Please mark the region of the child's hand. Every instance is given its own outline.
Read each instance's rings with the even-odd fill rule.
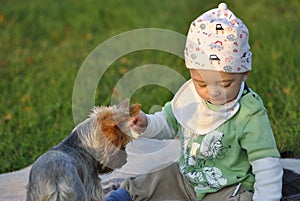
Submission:
[[[140,134],[144,132],[145,131],[148,124],[148,120],[146,114],[143,112],[141,110],[137,116],[132,118],[132,120],[129,125],[130,125],[131,129],[136,132]]]

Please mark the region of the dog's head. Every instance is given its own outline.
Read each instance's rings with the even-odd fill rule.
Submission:
[[[120,104],[107,107],[95,107],[89,119],[82,123],[82,124],[79,128],[82,138],[83,145],[95,159],[103,165],[104,165],[100,172],[110,172],[112,169],[119,168],[124,165],[127,161],[127,155],[125,151],[126,144],[128,144],[136,134],[131,129],[129,124],[131,120],[139,114],[141,106],[140,104],[136,104],[129,106],[129,100],[125,100]]]
[[[108,141],[114,145],[114,146],[123,150],[125,149],[125,145],[132,140],[132,137],[136,135],[134,131],[130,128],[129,124],[132,119],[132,118],[136,117],[139,113],[141,106],[140,104],[136,104],[129,106],[129,102],[130,101],[126,100],[121,103],[121,104],[114,106],[108,108],[102,112],[98,119],[98,122],[100,126],[101,130]]]

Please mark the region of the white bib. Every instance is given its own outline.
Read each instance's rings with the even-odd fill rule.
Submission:
[[[204,135],[216,129],[229,119],[234,116],[239,109],[240,106],[238,101],[242,95],[244,87],[244,82],[242,82],[237,98],[223,105],[219,106],[217,110],[213,110],[209,108],[207,104],[197,93],[191,79],[183,85],[175,95],[172,103],[172,107],[175,117],[180,124],[185,128],[196,134]]]

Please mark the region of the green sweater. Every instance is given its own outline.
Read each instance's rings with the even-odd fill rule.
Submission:
[[[252,174],[250,162],[267,157],[280,157],[270,124],[266,110],[260,97],[255,93],[251,91],[239,99],[240,106],[239,111],[230,119],[217,129],[205,135],[198,135],[191,132],[179,124],[173,114],[171,102],[166,103],[162,111],[167,122],[174,132],[172,134],[164,132],[164,130],[154,137],[160,139],[174,137],[179,134],[181,142],[181,156],[179,161],[180,171],[193,187],[197,195],[198,200],[202,200],[206,193],[215,192],[227,186],[240,183],[249,190],[253,190],[253,185],[255,181],[254,175]]]

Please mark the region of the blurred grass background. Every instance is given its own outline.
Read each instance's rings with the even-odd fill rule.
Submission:
[[[39,155],[65,138],[74,127],[72,115],[72,90],[77,73],[82,63],[92,50],[106,40],[118,34],[135,29],[151,27],[172,30],[185,35],[192,20],[208,9],[216,7],[220,1],[210,0],[154,0],[148,1],[130,0],[115,0],[111,1],[97,0],[63,0],[42,1],[36,0],[27,1],[17,0],[2,0],[0,8],[0,81],[1,92],[0,105],[0,173],[16,170],[31,164]],[[253,54],[253,70],[247,82],[250,87],[261,95],[267,108],[279,149],[283,156],[295,157],[300,155],[300,125],[299,120],[300,112],[299,105],[300,89],[299,85],[300,79],[300,29],[299,25],[300,13],[300,1],[296,0],[283,1],[279,0],[240,0],[227,2],[232,11],[245,22],[250,32],[250,42]],[[154,50],[144,50],[131,53],[120,58],[107,70],[99,83],[96,95],[96,105],[109,105],[112,89],[125,73],[136,67],[144,64],[155,63],[171,67],[188,79],[188,72],[184,67],[184,61],[176,56],[165,52]],[[149,85],[137,90],[132,98],[132,102],[140,102],[147,113],[152,105],[162,105],[172,98],[172,93],[162,87]]]

